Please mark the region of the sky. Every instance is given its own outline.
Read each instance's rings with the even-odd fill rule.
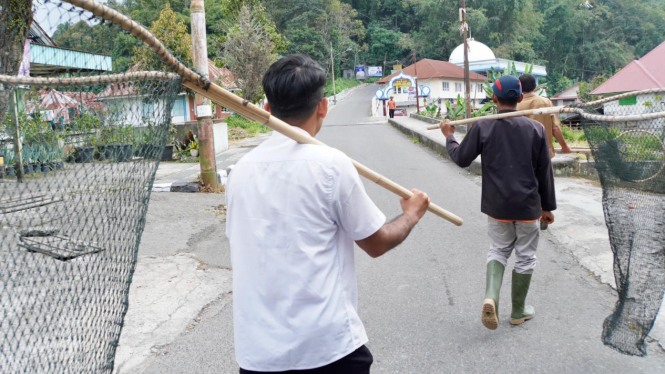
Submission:
[[[35,14],[34,18],[37,22],[46,32],[50,37],[55,32],[58,25],[62,23],[69,22],[76,23],[82,19],[86,20],[92,16],[92,13],[86,11],[80,16],[78,12],[83,9],[78,8],[73,12],[68,11],[72,8],[72,5],[68,3],[63,3],[57,0],[50,0],[46,4],[44,0],[34,0],[33,5],[33,9]],[[105,0],[97,0],[97,2],[104,4],[108,1]],[[92,21],[91,24],[98,22],[96,21]],[[57,6],[62,3],[61,7]]]

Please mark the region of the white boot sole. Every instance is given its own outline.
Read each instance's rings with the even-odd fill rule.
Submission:
[[[491,330],[497,329],[498,325],[498,320],[496,312],[496,308],[495,303],[493,299],[488,298],[484,300],[482,312],[482,318],[481,316],[482,323],[485,327]]]

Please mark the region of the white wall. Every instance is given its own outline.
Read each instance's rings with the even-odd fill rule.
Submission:
[[[605,115],[626,115],[650,113],[654,112],[665,111],[665,96],[652,94],[647,95],[637,95],[637,103],[633,105],[620,105],[618,100],[604,104]],[[651,107],[643,105],[648,102],[652,102],[652,106]],[[659,100],[655,99],[660,96]]]
[[[431,106],[432,102],[438,105],[438,99],[441,99],[441,113],[447,113],[445,102],[447,100],[453,100],[456,102],[458,95],[465,99],[465,93],[464,80],[449,79],[441,78],[435,78],[433,79],[418,79],[418,86],[428,86],[430,89],[430,95],[427,99],[427,104]],[[473,107],[477,109],[483,106],[479,103],[488,97],[483,90],[478,91],[478,85],[483,86],[484,82],[478,81],[471,81],[471,99],[473,102]],[[398,93],[392,90],[388,96],[394,96],[398,106],[402,103],[408,101],[408,93]],[[449,90],[444,92],[443,88],[443,82],[448,82]],[[415,112],[416,108],[414,103],[410,108],[406,108],[408,112]],[[456,92],[456,83],[461,84],[461,90]],[[424,106],[422,96],[420,102],[421,107]],[[382,89],[388,88],[385,84]]]
[[[146,126],[149,124],[151,119],[156,123],[161,123],[164,117],[166,107],[167,103],[162,100],[144,104],[141,98],[137,97],[131,98],[107,99],[102,101],[108,110],[108,116],[105,122],[108,125],[129,125],[137,127]]]
[[[458,95],[465,99],[465,86],[463,80],[436,78],[437,79],[419,80],[419,84],[429,86],[431,91],[427,102],[431,105],[432,101],[438,104],[438,99],[441,99],[441,113],[447,113],[446,100],[452,100],[456,103]],[[484,82],[476,81],[472,81],[470,94],[473,105],[472,107],[477,109],[483,106],[479,103],[488,97],[483,90],[478,91],[478,85],[482,87]],[[448,91],[443,91],[443,83],[448,82]],[[460,91],[456,90],[456,83],[462,86]]]

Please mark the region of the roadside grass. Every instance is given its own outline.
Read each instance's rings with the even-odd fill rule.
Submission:
[[[335,85],[336,93],[339,93],[346,89],[348,89],[360,85],[362,81],[352,78],[339,78],[335,80]],[[329,79],[326,83],[324,87],[324,96],[327,97],[333,96],[333,92],[332,79]]]
[[[226,122],[228,126],[229,138],[235,140],[239,139],[255,137],[263,133],[266,133],[272,131],[271,129],[257,122],[248,120],[243,117],[236,115],[234,115],[227,118]]]

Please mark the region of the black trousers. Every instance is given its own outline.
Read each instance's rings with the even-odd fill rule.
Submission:
[[[390,118],[394,118],[395,109],[389,109],[389,116]]]
[[[363,345],[355,351],[339,360],[325,366],[316,369],[300,370],[293,370],[281,372],[266,372],[266,374],[370,374],[370,367],[373,362],[373,356],[367,347]],[[250,371],[240,368],[239,373],[242,374],[260,374],[265,372]]]

